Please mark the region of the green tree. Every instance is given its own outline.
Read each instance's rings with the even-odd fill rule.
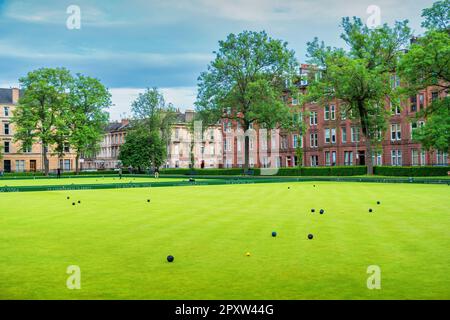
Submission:
[[[157,132],[148,133],[143,126],[139,126],[129,129],[126,136],[126,142],[121,146],[120,151],[119,158],[124,166],[131,166],[141,170],[152,167],[159,167],[164,163],[166,146],[160,136]]]
[[[343,33],[341,37],[348,46],[349,50],[328,47],[317,39],[308,43],[308,52],[309,62],[314,65],[310,77],[306,101],[314,102],[325,105],[335,100],[339,100],[343,111],[360,123],[365,142],[367,173],[373,175],[372,150],[372,144],[377,141],[380,131],[386,131],[388,112],[384,106],[388,96],[395,106],[398,100],[396,91],[391,80],[397,66],[397,62],[404,48],[410,39],[410,30],[406,21],[396,22],[394,27],[390,27],[386,24],[376,29],[372,29],[362,23],[361,19],[355,17],[351,19],[347,17],[342,20]]]
[[[98,150],[99,143],[103,137],[104,131],[109,119],[109,113],[106,111],[111,104],[111,95],[102,83],[97,79],[77,74],[71,85],[70,92],[70,105],[69,112],[65,115],[67,124],[66,128],[67,135],[65,143],[68,143],[72,149],[76,152],[76,171],[78,174],[79,168],[79,160],[82,155],[93,154]],[[64,149],[59,143],[60,149],[63,153]]]
[[[127,134],[125,144],[121,147],[120,158],[124,165],[129,165],[136,166],[140,168],[152,167],[156,168],[161,166],[167,158],[167,148],[169,141],[171,132],[171,128],[176,116],[175,110],[171,104],[166,104],[163,96],[156,88],[148,89],[144,93],[140,94],[132,104],[133,119],[131,123],[131,127]]]
[[[66,128],[65,116],[69,109],[69,91],[72,77],[67,69],[61,68],[43,68],[30,72],[26,76],[19,79],[20,85],[24,92],[14,112],[12,120],[16,128],[14,137],[14,141],[20,141],[22,144],[22,149],[37,142],[41,143],[45,175],[49,174],[49,158],[48,160],[49,147],[60,142],[60,132]]]
[[[422,12],[422,16],[424,19],[421,26],[429,30],[440,30],[450,32],[450,0],[441,0],[443,1],[438,1],[433,4],[432,7],[424,9]]]
[[[246,132],[254,122],[269,129],[277,127],[290,127],[292,119],[289,108],[282,98],[286,87],[295,77],[298,65],[293,51],[288,49],[287,43],[270,37],[264,32],[257,32],[245,31],[237,35],[231,33],[225,41],[219,41],[219,49],[214,60],[208,65],[208,70],[202,73],[198,80],[198,94],[196,104],[196,109],[203,121],[204,125],[216,124],[220,119],[227,119],[238,122]],[[245,168],[249,168],[249,136],[245,135]]]
[[[450,103],[450,99],[447,95],[450,88],[450,35],[449,30],[450,0],[436,2],[431,8],[424,9],[422,16],[426,18],[422,25],[430,29],[421,37],[420,37],[412,44],[407,53],[402,58],[399,64],[399,73],[404,83],[404,93],[410,95],[415,95],[419,91],[431,86],[437,90],[439,95],[443,92],[447,93],[442,99],[433,101],[431,105],[417,113],[415,121],[420,118],[425,118],[426,122],[424,126],[416,129],[413,133],[413,138],[422,144],[425,149],[429,150],[433,149],[448,152],[450,145],[450,117],[449,113]]]

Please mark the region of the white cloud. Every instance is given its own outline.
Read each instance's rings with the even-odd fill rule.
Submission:
[[[110,120],[118,120],[124,118],[131,117],[131,103],[138,97],[139,93],[142,93],[146,90],[143,88],[111,88],[110,91],[112,95],[112,99],[113,105],[110,109]],[[177,108],[183,111],[187,109],[193,109],[194,104],[197,92],[195,87],[175,87],[171,88],[158,88],[162,92],[167,103],[172,103]]]

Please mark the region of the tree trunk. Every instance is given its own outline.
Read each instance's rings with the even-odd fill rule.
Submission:
[[[249,132],[248,132],[250,125],[248,122],[244,122],[244,172],[246,172],[249,168],[249,159],[250,147],[249,149],[250,143],[249,144],[250,141]]]
[[[48,176],[49,174],[49,160],[47,154],[46,146],[44,142],[42,145],[42,153],[44,165],[44,172],[45,176]]]
[[[77,176],[79,173],[79,163],[80,155],[77,153],[75,161],[75,172]]]
[[[368,114],[366,109],[362,101],[358,103],[358,107],[360,116],[362,133],[363,133],[365,139],[366,153],[365,157],[365,161],[367,168],[367,175],[373,175],[372,149],[370,133]],[[357,149],[356,152],[358,152]]]
[[[367,155],[366,156],[367,174],[369,175],[373,175],[373,169],[372,152],[372,148],[370,140],[367,136],[366,138],[365,144],[366,146],[366,151]]]

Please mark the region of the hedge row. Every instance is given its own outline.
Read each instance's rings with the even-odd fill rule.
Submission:
[[[345,166],[343,167],[313,167],[291,168],[279,168],[275,176],[353,176],[366,175],[367,171],[367,166]],[[450,170],[450,166],[435,166],[397,167],[382,166],[378,167],[374,167],[374,174],[381,176],[398,176],[415,177],[438,176],[447,176]],[[243,169],[239,168],[233,168],[231,169],[193,169],[165,169],[161,170],[161,174],[188,175],[225,175],[243,175]],[[261,169],[250,169],[249,175],[259,176],[261,173]]]
[[[374,167],[374,174],[382,176],[400,176],[413,177],[436,176],[447,176],[450,171],[450,166],[426,166],[404,167],[398,167],[382,166]]]
[[[364,166],[347,166],[345,167],[313,167],[291,168],[280,168],[278,171],[277,176],[346,176],[365,175],[368,169]]]
[[[244,175],[244,169],[240,168],[230,168],[228,169],[172,169],[164,169],[160,170],[161,174],[184,175],[215,175],[219,176],[224,175],[224,176],[233,175]],[[260,174],[260,169],[255,168],[247,171],[246,174],[250,175],[259,176]]]
[[[367,171],[366,166],[346,166],[344,167],[318,167],[286,168],[279,168],[275,176],[346,176],[365,175]],[[374,175],[385,176],[423,177],[430,176],[447,176],[450,171],[450,166],[427,166],[405,167],[378,166],[374,168]],[[177,175],[201,175],[236,176],[243,175],[245,171],[241,168],[213,169],[161,169],[160,174]],[[5,178],[9,176],[22,177],[43,176],[42,172],[24,172],[20,173],[4,173]],[[105,170],[101,171],[92,171],[80,172],[79,175],[105,175],[118,174],[118,172],[113,170]],[[247,170],[246,174],[254,176],[261,176],[261,170],[257,168]],[[74,172],[66,172],[62,175],[69,176],[74,175]],[[123,170],[123,174],[128,174],[128,170]],[[55,176],[55,173],[51,173],[50,176]]]
[[[4,173],[4,176],[7,177],[11,176],[18,177],[35,177],[43,176],[45,175],[41,172],[7,172],[9,173]],[[117,174],[117,171],[111,170],[105,170],[101,171],[85,171],[79,172],[79,175],[104,175]],[[73,172],[63,172],[62,175],[65,176],[72,176],[76,174]],[[50,171],[49,176],[56,176],[56,172],[51,172]],[[127,173],[126,169],[123,173]]]

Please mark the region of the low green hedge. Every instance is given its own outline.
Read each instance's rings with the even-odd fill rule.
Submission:
[[[277,176],[344,176],[365,175],[368,169],[364,166],[346,166],[344,167],[313,167],[291,168],[280,168],[278,171]]]
[[[215,169],[182,169],[164,169],[160,170],[160,174],[183,175],[218,175],[216,176],[225,175],[225,176],[232,175],[240,175],[244,174],[244,169],[240,168]],[[249,175],[260,176],[260,169],[256,168],[247,170],[249,171],[245,173]]]
[[[374,174],[382,176],[402,176],[413,177],[434,176],[447,176],[450,170],[450,166],[421,166],[407,167],[385,166],[378,166],[374,168]]]

